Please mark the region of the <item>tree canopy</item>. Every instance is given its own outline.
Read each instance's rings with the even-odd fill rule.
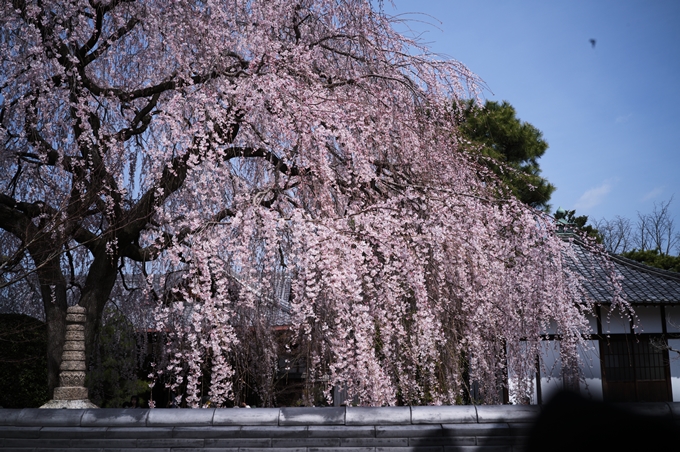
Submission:
[[[97,1],[48,2],[17,0],[0,5],[0,179],[0,216],[3,286],[32,278],[39,286],[48,329],[50,384],[55,387],[63,340],[66,306],[75,302],[87,308],[86,348],[91,355],[104,308],[116,286],[142,294],[156,306],[155,329],[168,333],[175,348],[167,365],[158,369],[189,406],[198,406],[203,389],[217,406],[238,396],[240,385],[250,384],[266,406],[276,403],[272,387],[281,361],[296,351],[309,384],[322,381],[327,395],[336,384],[362,404],[455,403],[477,382],[485,402],[498,401],[498,390],[512,375],[511,395],[521,401],[530,395],[540,339],[550,324],[556,325],[565,364],[573,362],[588,327],[589,297],[564,261],[572,248],[553,234],[553,220],[513,198],[498,198],[499,179],[460,147],[456,105],[475,95],[477,79],[460,62],[435,60],[424,47],[394,31],[390,19],[367,0]],[[533,150],[494,150],[536,177],[540,146]],[[284,345],[275,336],[282,328],[287,334]]]
[[[680,272],[680,256],[672,256],[659,252],[658,249],[641,251],[636,249],[622,253],[621,256],[654,267],[669,271]]]
[[[473,101],[468,101],[462,110],[462,119],[459,130],[463,139],[469,141],[472,148],[492,159],[485,161],[521,201],[533,207],[546,211],[550,208],[549,199],[556,188],[540,175],[538,160],[548,148],[548,143],[542,138],[542,132],[529,123],[522,121],[517,117],[515,108],[507,102],[486,101],[482,107]]]

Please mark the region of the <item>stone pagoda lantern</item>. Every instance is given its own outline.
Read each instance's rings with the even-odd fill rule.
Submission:
[[[75,409],[92,408],[99,408],[88,399],[88,391],[85,385],[86,358],[85,353],[85,334],[86,308],[79,306],[72,306],[67,308],[66,324],[66,333],[60,368],[59,387],[55,388],[53,397],[54,398],[40,408],[71,408]]]

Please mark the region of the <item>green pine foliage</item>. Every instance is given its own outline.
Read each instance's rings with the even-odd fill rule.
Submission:
[[[540,175],[538,160],[548,148],[548,143],[542,138],[542,132],[529,123],[521,121],[516,115],[514,107],[505,101],[500,103],[488,100],[482,108],[470,100],[463,107],[459,129],[464,139],[471,143],[463,143],[473,151],[478,151],[494,160],[483,160],[484,164],[500,177],[520,200],[533,207],[546,211],[550,208],[549,199],[556,188]]]

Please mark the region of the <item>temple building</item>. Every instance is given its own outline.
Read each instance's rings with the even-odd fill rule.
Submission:
[[[609,261],[615,273],[620,279],[621,291],[619,295],[631,305],[635,312],[633,319],[611,308],[613,294],[605,263],[601,259],[597,259],[575,239],[572,244],[575,250],[576,262],[572,262],[572,266],[583,278],[583,284],[590,297],[596,304],[594,312],[589,319],[591,336],[588,341],[590,350],[581,350],[583,377],[580,383],[580,392],[587,397],[612,402],[643,402],[680,401],[680,274],[653,268],[619,256],[611,255]],[[565,385],[559,358],[559,338],[555,331],[550,331],[549,340],[544,341],[540,364],[537,368],[537,375],[533,403],[543,404],[550,396]]]

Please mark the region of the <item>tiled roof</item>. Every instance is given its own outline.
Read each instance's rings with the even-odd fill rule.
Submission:
[[[623,257],[609,254],[610,261],[613,266],[615,273],[621,277],[622,295],[628,302],[635,304],[680,304],[680,273],[671,272],[651,267]],[[611,302],[612,292],[605,263],[583,247],[578,241],[572,242],[578,262],[572,262],[572,266],[584,279],[584,286],[595,301],[604,303]]]

